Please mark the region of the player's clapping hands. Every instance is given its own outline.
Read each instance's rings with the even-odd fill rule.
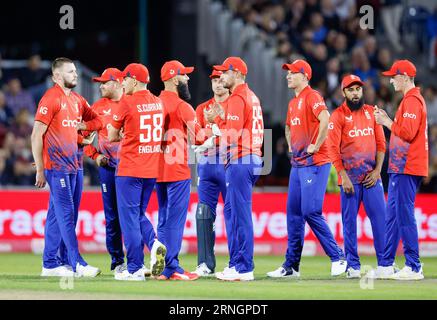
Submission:
[[[209,109],[204,108],[204,116],[207,121],[211,123],[213,123],[215,118],[218,116],[220,116],[220,117],[223,121],[225,117],[223,107],[218,103],[216,102],[215,104],[211,105],[210,105]]]

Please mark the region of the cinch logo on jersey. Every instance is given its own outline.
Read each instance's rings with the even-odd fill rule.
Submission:
[[[227,120],[238,121],[239,121],[239,117],[235,115],[232,115],[228,114]]]
[[[373,128],[369,127],[368,128],[362,129],[358,129],[354,128],[354,129],[349,131],[349,136],[353,138],[355,137],[366,136],[374,135],[374,131]]]
[[[295,118],[290,120],[290,122],[292,126],[301,125],[301,122],[299,118],[297,117]]]
[[[321,106],[325,106],[325,104],[322,100],[322,102],[315,103],[313,106],[314,111],[315,110],[319,107]]]
[[[404,119],[405,118],[415,119],[418,117],[414,114],[411,114],[406,112],[406,113],[403,114]]]
[[[72,127],[76,128],[78,123],[78,121],[76,120],[70,120],[64,119],[62,122],[62,126],[65,127]]]

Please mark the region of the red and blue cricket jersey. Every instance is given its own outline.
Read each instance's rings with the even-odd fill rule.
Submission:
[[[158,175],[158,167],[160,158],[164,119],[163,118],[163,108],[162,101],[147,90],[141,90],[131,95],[127,95],[119,102],[118,107],[114,112],[111,124],[114,128],[119,129],[123,128],[123,132],[124,136],[120,144],[118,153],[119,159],[116,176],[143,178],[156,178]]]
[[[298,96],[292,99],[289,103],[287,115],[286,124],[290,129],[290,141],[292,156],[291,163],[293,167],[304,167],[314,165],[319,166],[330,162],[328,154],[327,142],[325,141],[320,147],[319,151],[313,155],[306,153],[307,147],[311,144],[315,144],[319,131],[319,123],[318,116],[323,110],[327,110],[324,100],[320,94],[309,86],[307,86],[300,92]]]
[[[235,160],[250,155],[262,156],[262,148],[264,133],[264,126],[262,108],[258,98],[246,83],[236,86],[227,102],[227,110],[225,120],[221,121],[220,117],[215,117],[220,127],[226,130],[222,132],[221,143],[228,145],[228,160]]]
[[[428,176],[428,158],[427,113],[426,104],[417,86],[407,92],[402,100],[396,113],[394,121],[391,128],[391,135],[389,147],[390,156],[389,159],[389,166],[388,173],[406,174],[418,176]]]
[[[106,98],[102,98],[96,102],[92,105],[92,109],[99,115],[103,125],[102,129],[98,131],[98,150],[92,145],[87,145],[84,149],[86,155],[94,160],[95,160],[100,153],[109,159],[109,167],[116,168],[118,161],[118,153],[120,142],[110,142],[108,138],[108,126],[112,121],[113,114],[116,114],[119,107],[119,101],[114,101],[110,99]]]
[[[44,168],[47,170],[55,170],[67,173],[73,173],[77,171],[79,167],[78,158],[78,139],[77,124],[82,121],[88,121],[87,126],[89,130],[96,130],[101,128],[102,124],[96,113],[92,111],[90,107],[84,98],[73,91],[67,96],[62,88],[56,84],[45,93],[39,103],[35,117],[35,121],[40,121],[48,126],[47,130],[43,137],[43,156]]]
[[[160,161],[159,176],[157,182],[172,182],[186,180],[191,178],[191,172],[188,163],[188,136],[192,144],[201,143],[205,140],[206,135],[201,133],[202,129],[196,117],[196,113],[190,104],[181,99],[176,92],[165,90],[159,96],[163,103],[164,107],[164,130],[165,136],[162,144],[163,150]]]
[[[331,161],[338,172],[345,170],[350,179],[353,184],[361,184],[367,174],[375,169],[377,152],[385,152],[386,148],[384,133],[382,126],[377,124],[375,120],[373,107],[369,105],[364,105],[358,110],[351,111],[345,102],[335,110],[330,117],[328,141],[329,154]],[[338,184],[342,184],[340,175]]]

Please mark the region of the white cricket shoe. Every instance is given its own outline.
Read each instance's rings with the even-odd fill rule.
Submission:
[[[346,278],[351,279],[357,279],[361,278],[361,273],[360,269],[355,269],[351,267],[350,266],[347,270],[346,274]]]
[[[338,276],[346,272],[347,264],[346,260],[341,260],[333,262],[332,261],[331,268],[331,276]]]
[[[144,269],[142,268],[141,268],[132,274],[126,269],[122,272],[120,273],[116,273],[114,276],[115,280],[124,281],[145,281]]]
[[[201,263],[201,264],[197,266],[195,271],[192,272],[196,274],[200,277],[207,277],[214,276],[214,273],[207,267],[206,263]]]
[[[222,272],[217,272],[215,275],[217,278],[222,277],[225,275],[232,274],[238,274],[238,272],[236,270],[235,266],[230,268],[231,267],[226,266]]]
[[[153,276],[159,276],[163,271],[165,267],[165,257],[167,250],[166,246],[160,242],[156,239],[152,247],[151,252],[150,271]]]
[[[377,266],[377,268],[375,269],[370,270],[366,275],[367,278],[372,279],[377,279],[382,280],[387,279],[391,279],[391,278],[395,273],[396,272],[394,266]]]
[[[55,268],[42,268],[41,277],[72,277],[74,276],[74,272],[71,270],[70,270],[64,266],[59,266]]]
[[[300,273],[292,268],[288,269],[288,270],[281,266],[277,269],[273,271],[267,273],[267,276],[271,278],[298,278],[300,277]]]
[[[124,264],[117,265],[114,270],[114,272],[113,270],[115,276],[115,274],[119,274],[121,273],[125,271],[123,270],[127,270],[127,266],[126,263],[122,263]]]
[[[405,267],[398,272],[397,272],[392,275],[391,275],[390,279],[397,280],[402,280],[406,281],[411,280],[420,280],[424,279],[423,269],[422,266],[418,272],[413,271],[411,267],[407,266],[405,266]]]
[[[101,273],[101,271],[99,268],[89,265],[83,266],[78,263],[77,262],[75,277],[95,277]]]
[[[229,272],[227,273],[217,273],[216,275],[217,279],[225,281],[252,281],[254,280],[254,276],[253,272],[242,273],[234,272]]]

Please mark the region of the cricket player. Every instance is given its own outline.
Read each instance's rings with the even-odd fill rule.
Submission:
[[[210,276],[215,274],[216,261],[214,252],[215,236],[215,225],[217,204],[221,193],[222,199],[226,200],[226,190],[224,162],[221,158],[219,150],[220,142],[218,138],[216,144],[198,157],[198,193],[199,201],[196,213],[197,247],[198,247],[198,266],[194,272],[200,276]],[[220,80],[222,72],[213,70],[210,76],[212,89],[214,97],[196,107],[196,116],[201,127],[207,129],[212,130],[213,123],[209,122],[205,117],[205,113],[217,102],[221,104],[226,112],[227,108],[227,100],[229,96],[229,89],[225,88]]]
[[[215,70],[223,72],[220,79],[224,87],[229,89],[231,95],[227,101],[227,112],[225,113],[223,107],[217,102],[226,118],[220,126],[222,130],[222,141],[227,147],[227,159],[225,176],[226,190],[225,208],[229,208],[229,214],[225,211],[225,216],[227,232],[230,260],[228,266],[221,272],[215,273],[218,279],[228,281],[249,281],[254,280],[254,264],[253,260],[254,250],[254,238],[252,216],[252,195],[253,187],[258,179],[262,168],[261,150],[263,142],[263,136],[264,128],[262,108],[259,99],[248,86],[245,81],[248,70],[246,63],[240,57],[229,57],[220,65],[213,66]],[[219,122],[222,116],[217,116]]]
[[[163,130],[163,106],[160,99],[146,89],[150,79],[148,69],[142,64],[133,63],[127,66],[123,73],[124,77],[123,84],[126,94],[115,111],[111,123],[108,127],[108,138],[110,142],[120,141],[120,131],[123,127],[123,138],[120,144],[118,165],[115,174],[115,185],[117,200],[117,207],[120,225],[127,254],[127,270],[114,274],[115,280],[130,281],[145,281],[144,256],[144,244],[148,247],[151,253],[151,268],[152,275],[157,276],[162,272],[165,264],[164,258],[166,253],[166,247],[156,239],[156,235],[152,225],[145,214],[146,209],[157,178]]]
[[[123,82],[123,74],[118,68],[109,68],[104,71],[100,77],[94,77],[92,81],[100,83],[101,98],[92,105],[92,109],[101,117],[103,124],[102,129],[98,131],[98,149],[91,145],[85,147],[85,152],[87,156],[94,160],[98,166],[106,224],[106,245],[111,258],[110,270],[116,273],[122,273],[127,267],[124,261],[124,256],[121,230],[117,206],[117,202],[115,182],[115,173],[118,161],[118,156],[119,142],[109,142],[107,127],[111,123],[113,114],[116,113],[123,95],[122,80]]]
[[[188,74],[193,73],[194,67],[186,67],[176,59],[165,63],[161,69],[161,79],[164,83],[164,89],[160,95],[165,111],[163,151],[160,166],[157,190],[159,209],[158,238],[167,246],[166,267],[158,280],[175,280],[190,281],[200,278],[197,274],[185,271],[179,264],[178,257],[182,242],[190,195],[191,173],[188,164],[188,138],[193,145],[197,142],[203,142],[206,137],[196,118],[196,113],[188,102],[191,97],[188,85]],[[215,137],[211,136],[208,140],[212,148]],[[203,136],[198,138],[202,132]]]
[[[77,73],[73,61],[67,58],[56,58],[52,65],[52,79],[56,84],[46,92],[39,103],[36,114],[32,137],[32,151],[36,167],[36,186],[41,189],[48,183],[50,187],[50,198],[53,204],[53,210],[48,211],[45,229],[45,244],[43,258],[43,267],[41,276],[61,276],[94,277],[101,273],[98,268],[88,265],[80,255],[75,230],[75,211],[79,204],[72,199],[76,189],[76,183],[78,167],[78,124],[83,120],[88,122],[84,128],[91,130],[97,130],[101,128],[102,124],[97,114],[92,111],[85,99],[72,90],[77,84]],[[65,244],[68,254],[68,261],[73,270],[61,265],[57,255],[62,240]]]
[[[354,75],[348,75],[343,78],[341,85],[342,93],[346,100],[331,115],[329,127],[328,144],[330,158],[339,176],[338,180],[341,190],[341,202],[343,229],[345,253],[348,267],[346,275],[347,278],[361,278],[360,262],[357,250],[357,215],[362,202],[371,223],[378,265],[382,264],[384,245],[385,213],[386,204],[384,196],[384,191],[380,176],[385,154],[385,138],[382,126],[377,124],[373,115],[374,107],[364,104],[363,95],[363,83],[359,77]]]
[[[419,249],[418,234],[414,210],[415,197],[418,189],[424,177],[428,176],[428,163],[427,110],[425,101],[420,92],[420,88],[415,86],[414,81],[416,70],[414,64],[407,60],[399,60],[392,65],[391,69],[381,74],[391,77],[390,81],[396,91],[402,92],[403,96],[393,122],[382,109],[375,108],[375,115],[376,121],[391,130],[391,135],[389,147],[389,177],[388,200],[386,218],[385,250],[382,265],[376,272],[376,278],[389,278],[399,280],[420,280],[424,278],[423,270],[419,257]],[[404,268],[395,273],[393,265],[400,239],[402,239],[406,264]]]
[[[328,151],[326,140],[328,132],[329,116],[326,105],[321,95],[309,86],[309,81],[312,75],[312,70],[309,64],[303,60],[296,60],[290,64],[284,64],[282,68],[288,71],[286,78],[290,89],[294,90],[296,96],[289,103],[285,130],[287,142],[292,153],[290,178],[287,205],[287,216],[288,248],[285,256],[286,260],[283,265],[274,271],[267,273],[269,277],[277,278],[288,277],[300,277],[299,267],[304,241],[305,222],[307,222],[320,242],[324,250],[332,261],[331,276],[337,276],[345,272],[347,265],[342,251],[337,244],[322,214],[323,202],[331,166]]]

